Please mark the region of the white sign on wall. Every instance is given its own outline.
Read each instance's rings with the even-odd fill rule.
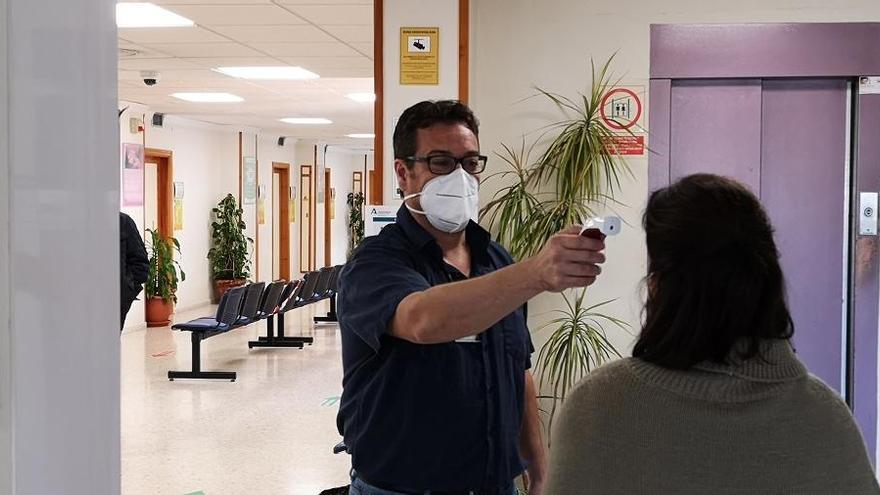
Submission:
[[[370,205],[366,207],[365,224],[365,237],[378,235],[383,227],[396,221],[396,214],[399,207],[395,205]]]
[[[859,94],[880,94],[880,77],[876,76],[862,76],[859,80]]]

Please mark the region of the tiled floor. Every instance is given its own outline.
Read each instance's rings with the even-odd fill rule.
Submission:
[[[346,454],[334,455],[330,450],[340,439],[335,426],[336,399],[341,393],[341,363],[339,331],[337,325],[312,325],[311,316],[327,312],[326,302],[287,313],[286,334],[314,335],[315,343],[302,349],[273,348],[248,350],[247,341],[265,333],[265,322],[219,335],[202,342],[202,369],[237,371],[237,381],[168,381],[166,374],[169,369],[185,370],[190,368],[190,333],[166,329],[128,330],[122,334],[122,495],[182,495],[200,491],[207,495],[268,494],[317,495],[324,489],[346,484],[350,458]],[[176,315],[179,321],[212,313],[213,308],[206,307],[198,311]]]

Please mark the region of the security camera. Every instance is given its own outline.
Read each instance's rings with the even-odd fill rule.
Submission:
[[[143,80],[144,84],[148,86],[152,86],[156,85],[160,78],[159,72],[155,71],[141,71],[140,75]]]

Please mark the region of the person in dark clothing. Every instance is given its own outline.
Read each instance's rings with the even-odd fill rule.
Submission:
[[[530,370],[533,347],[527,326],[526,302],[539,293],[591,285],[599,274],[605,245],[599,240],[580,236],[580,225],[562,232],[547,241],[540,253],[517,263],[477,222],[479,179],[488,159],[480,154],[477,121],[470,109],[458,101],[423,101],[402,113],[394,133],[395,173],[405,201],[392,225],[385,226],[379,235],[365,239],[340,274],[339,309],[344,377],[337,425],[353,460],[351,495],[441,494],[446,495],[513,495],[515,478],[526,471],[530,495],[543,495],[546,463],[538,413],[537,390]]]
[[[120,299],[121,309],[121,321],[120,332],[124,326],[126,316],[133,302],[140,293],[148,276],[149,262],[144,243],[132,218],[124,213],[120,212],[120,259],[121,295]]]

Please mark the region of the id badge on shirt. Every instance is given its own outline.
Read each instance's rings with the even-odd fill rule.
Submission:
[[[479,343],[481,339],[481,334],[470,336],[469,336],[461,338],[455,340],[456,343]]]

